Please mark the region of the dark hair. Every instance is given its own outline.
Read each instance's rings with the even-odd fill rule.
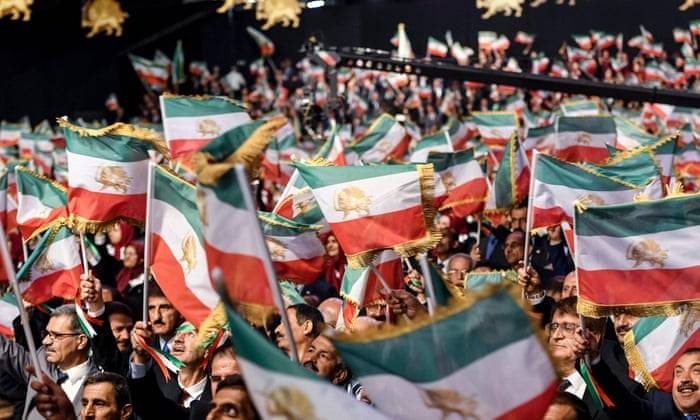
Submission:
[[[567,392],[559,391],[555,396],[551,404],[552,405],[561,405],[569,407],[574,410],[577,420],[587,420],[591,418],[589,410],[585,403],[580,399],[573,395]]]
[[[110,383],[113,387],[118,408],[120,410],[125,406],[131,403],[130,393],[127,381],[123,376],[110,372],[98,372],[87,377],[83,386],[102,383]]]
[[[221,343],[219,347],[216,348],[212,354],[211,358],[212,362],[215,358],[227,354],[235,358],[235,351],[233,348],[231,340],[227,338],[226,340]]]
[[[682,356],[687,354],[696,353],[700,353],[700,347],[690,347],[686,349],[685,349],[681,355]]]
[[[572,296],[559,300],[554,306],[552,312],[552,317],[557,311],[563,314],[567,314],[571,315],[578,316],[577,309],[577,296]]]
[[[121,302],[112,301],[105,303],[105,314],[107,318],[114,314],[121,314],[129,317],[134,320],[133,312],[129,306]]]
[[[296,304],[288,307],[288,309],[294,309],[296,316],[298,325],[301,326],[306,320],[311,321],[313,326],[312,329],[311,334],[313,338],[317,337],[321,332],[324,326],[324,320],[321,312],[316,308],[307,304]]]
[[[150,280],[148,284],[148,297],[162,297],[167,299],[167,298],[160,287],[159,286],[156,281]]]
[[[228,376],[221,381],[217,386],[216,391],[217,392],[225,388],[242,388],[247,390],[245,383],[242,376],[238,374],[233,374],[235,375]]]

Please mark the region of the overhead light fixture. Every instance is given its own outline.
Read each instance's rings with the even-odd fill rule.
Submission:
[[[325,0],[311,0],[306,3],[306,8],[311,9],[313,8],[317,8],[325,6]]]

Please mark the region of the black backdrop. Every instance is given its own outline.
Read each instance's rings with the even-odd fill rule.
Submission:
[[[143,90],[126,56],[127,51],[151,58],[158,47],[170,56],[178,39],[183,40],[186,61],[201,60],[220,65],[223,73],[236,60],[249,60],[257,55],[257,48],[245,31],[247,25],[259,26],[251,12],[243,11],[220,15],[213,12],[218,3],[210,1],[186,4],[173,0],[121,0],[122,6],[130,15],[125,24],[123,37],[115,38],[99,35],[93,39],[85,39],[86,30],[80,27],[80,2],[76,0],[34,0],[32,21],[28,23],[0,19],[0,118],[14,120],[28,114],[33,122],[61,115],[97,115],[104,110],[104,100],[110,92],[116,92],[128,111],[134,112]],[[700,6],[683,13],[676,9],[682,0],[578,0],[576,6],[556,5],[554,0],[533,10],[526,3],[522,18],[496,16],[486,21],[479,18],[484,11],[476,9],[475,0],[336,0],[338,5],[303,11],[300,29],[274,28],[267,32],[277,46],[276,58],[293,56],[309,35],[315,34],[328,45],[368,47],[390,49],[389,40],[399,22],[405,22],[416,53],[423,54],[428,35],[442,38],[446,30],[451,29],[455,39],[475,48],[478,30],[492,30],[513,37],[518,30],[536,34],[536,49],[553,53],[564,39],[570,41],[570,34],[596,29],[615,34],[623,32],[626,40],[639,33],[641,23],[670,49],[678,49],[672,38],[672,27],[687,27],[690,20],[700,19]],[[512,44],[510,53],[517,53],[522,47]]]

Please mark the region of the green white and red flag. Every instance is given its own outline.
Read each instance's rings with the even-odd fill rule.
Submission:
[[[365,134],[359,139],[346,147],[347,154],[354,154],[356,158],[368,163],[374,163],[383,162],[391,159],[402,160],[408,149],[410,137],[406,131],[405,127],[398,122],[391,116],[387,114],[382,114],[372,123]],[[353,158],[348,160],[353,163]]]
[[[140,224],[145,221],[149,151],[154,150],[167,155],[162,139],[150,130],[139,129],[127,124],[119,123],[98,130],[86,129],[69,123],[67,118],[61,118],[58,123],[64,130],[67,146],[68,182],[68,208],[76,228],[81,231],[95,231],[120,220]]]
[[[186,82],[184,67],[185,63],[183,46],[182,45],[182,40],[178,40],[173,54],[171,70],[171,79],[173,85],[178,85],[182,84]]]
[[[25,126],[21,123],[10,123],[3,120],[0,124],[0,147],[6,147],[13,146],[17,145],[20,139],[22,131],[28,131]]]
[[[684,73],[687,77],[694,76],[700,76],[700,61],[694,58],[687,58],[684,64]]]
[[[444,43],[433,37],[429,37],[427,44],[427,51],[426,56],[434,56],[438,57],[443,58],[447,57],[448,51],[448,46]]]
[[[665,185],[670,185],[670,181],[674,174],[675,168],[674,163],[677,146],[677,142],[678,136],[674,135],[662,138],[648,147],[656,159],[662,175],[662,180]]]
[[[474,55],[474,50],[466,46],[462,46],[459,42],[455,42],[450,48],[452,57],[456,60],[459,65],[466,65],[468,62],[470,56]]]
[[[345,146],[341,138],[339,131],[340,127],[337,126],[333,128],[329,137],[319,150],[316,157],[322,158],[332,163],[337,166],[345,166],[347,163],[345,157]]]
[[[399,23],[397,29],[398,39],[397,52],[397,56],[400,58],[411,59],[416,57],[412,49],[412,45],[409,39],[405,30],[405,23]]]
[[[17,274],[21,293],[24,300],[33,304],[38,305],[56,297],[67,299],[75,298],[83,269],[81,263],[79,245],[70,228],[61,223],[56,223],[43,234],[39,243]]]
[[[457,151],[465,149],[468,141],[478,135],[478,130],[475,126],[473,130],[470,127],[474,125],[465,123],[467,122],[462,121],[455,117],[450,117],[446,125],[445,129],[447,129],[451,140],[453,149]]]
[[[498,36],[496,32],[490,31],[478,31],[478,46],[480,50],[490,51],[492,47],[493,42],[497,39]]]
[[[294,169],[291,165],[291,161],[305,159],[310,157],[308,152],[302,148],[297,140],[296,131],[293,125],[289,121],[277,130],[265,153],[262,164],[263,170],[263,178],[271,180],[281,184],[287,183]]]
[[[477,125],[481,138],[482,142],[490,147],[502,147],[506,145],[513,132],[517,131],[518,123],[516,112],[473,112],[473,122]]]
[[[474,156],[474,150],[471,149],[453,153],[430,153],[428,163],[433,163],[436,177],[435,200],[441,212],[449,212],[458,217],[464,217],[471,214],[479,213],[484,207],[488,192],[488,188],[482,165]]]
[[[366,388],[378,410],[399,419],[444,419],[447,412],[458,412],[462,418],[487,418],[491,419],[524,418],[541,418],[547,409],[560,381],[555,372],[541,337],[533,329],[529,319],[514,297],[501,288],[475,303],[454,307],[434,317],[415,322],[401,330],[375,334],[370,338],[338,335],[332,338],[343,359]],[[417,354],[433,355],[416,363],[411,360]]]
[[[321,226],[319,233],[322,238],[326,236],[330,233],[330,228],[321,211],[308,184],[300,177],[297,169],[295,169],[287,185],[281,195],[272,212],[295,222],[308,225],[316,225]]]
[[[281,280],[288,280],[295,283],[308,284],[318,279],[323,269],[325,258],[325,248],[319,236],[321,226],[301,224],[273,213],[258,212],[259,219],[277,278]]]
[[[675,153],[674,160],[674,166],[678,178],[685,178],[696,179],[700,174],[700,151],[698,151],[696,144],[693,142],[682,146],[676,146],[678,147]]]
[[[433,134],[425,137],[424,137],[418,141],[411,155],[410,161],[414,163],[424,163],[428,161],[428,155],[435,152],[440,153],[449,153],[453,152],[452,143],[447,131],[440,130]]]
[[[0,297],[0,334],[1,334],[8,338],[14,337],[13,321],[19,316],[19,310],[16,303],[16,300],[11,293],[6,293]]]
[[[501,34],[491,43],[491,47],[493,51],[497,51],[502,52],[506,51],[510,46],[510,40],[505,35]]]
[[[153,166],[153,190],[149,202],[150,232],[145,232],[150,237],[152,253],[150,269],[159,286],[178,311],[191,323],[198,327],[211,312],[219,301],[219,296],[212,286],[204,246],[204,235],[197,204],[197,190],[192,184],[160,166]]]
[[[657,63],[653,61],[648,61],[645,65],[643,69],[644,81],[666,81],[666,76],[663,70],[659,67]]]
[[[592,47],[592,41],[590,36],[589,35],[581,34],[573,34],[572,37],[576,44],[581,48],[585,50],[590,50]]]
[[[700,36],[700,19],[696,19],[689,22],[689,28],[693,34],[694,35],[696,35]]]
[[[534,42],[535,36],[532,34],[527,33],[522,31],[518,31],[515,36],[514,41],[519,44],[525,45],[529,45],[533,43]]]
[[[617,135],[617,139],[615,145],[616,148],[622,150],[629,150],[641,146],[647,146],[656,143],[657,139],[656,137],[648,133],[628,119],[620,116],[614,116]]]
[[[269,57],[273,55],[275,51],[275,46],[273,42],[265,35],[261,32],[250,26],[246,26],[246,30],[253,39],[260,49],[261,57]]]
[[[528,156],[528,160],[532,162],[532,154],[534,150],[536,150],[543,153],[550,154],[554,148],[556,136],[555,127],[552,123],[544,126],[534,127],[530,127],[526,129],[525,139],[522,144],[523,148]]]
[[[700,205],[700,195],[682,195],[659,200],[595,207],[591,207],[575,215],[576,257],[579,297],[578,312],[584,315],[597,317],[610,315],[618,309],[637,316],[670,315],[682,303],[700,301],[700,269],[692,243],[700,232],[700,214],[696,211]]]
[[[663,44],[661,43],[654,43],[646,42],[642,44],[640,52],[643,54],[651,57],[662,58],[664,53]]]
[[[439,238],[433,226],[434,209],[432,205],[435,188],[433,164],[381,165],[354,167],[311,166],[294,163],[302,178],[308,183],[325,217],[338,241],[346,253],[350,266],[357,268],[368,265],[377,251],[386,248],[393,249],[402,256],[408,257],[431,248]]]
[[[13,230],[17,227],[17,211],[18,205],[16,199],[16,195],[12,196],[9,186],[9,182],[10,172],[8,171],[0,176],[0,219],[6,232],[9,232]]]
[[[555,145],[552,156],[571,162],[589,162],[596,163],[604,161],[608,157],[607,144],[615,146],[616,138],[616,129],[614,119],[610,116],[582,116],[578,117],[562,116],[555,121],[556,132]]]
[[[580,100],[576,101],[567,101],[563,102],[560,106],[561,113],[565,116],[573,117],[580,116],[595,116],[600,114],[597,102],[590,100]]]
[[[631,48],[635,48],[640,49],[643,44],[645,43],[645,39],[642,35],[638,35],[633,37],[628,40],[627,45]]]
[[[692,43],[692,36],[690,30],[685,29],[677,27],[673,29],[673,33],[674,41],[677,43]]]
[[[596,48],[602,50],[611,48],[616,45],[616,38],[615,36],[611,34],[604,33],[597,39],[596,44]]]
[[[145,87],[156,92],[161,92],[167,89],[169,74],[169,69],[168,67],[153,60],[131,54],[129,54],[129,58],[133,67],[139,78]]]
[[[224,97],[201,97],[162,95],[160,100],[164,134],[172,158],[190,154],[200,149],[215,138],[236,127],[251,121],[245,109],[239,103]]]
[[[599,205],[632,202],[637,195],[643,194],[651,198],[659,198],[663,196],[663,189],[654,165],[647,167],[643,164],[617,169],[605,168],[604,172],[600,166],[593,165],[581,166],[562,161],[535,152],[532,168],[532,186],[530,202],[533,207],[532,214],[531,229],[542,228],[565,221],[572,223],[575,210],[593,204]],[[641,153],[632,157],[642,162],[652,157]],[[615,173],[614,179],[607,175]]]
[[[592,58],[592,52],[582,49],[575,47],[568,47],[568,45],[566,49],[567,53],[567,56],[570,61],[576,62]]]
[[[675,363],[680,356],[687,349],[700,346],[700,325],[697,321],[697,308],[681,307],[677,314],[672,316],[644,317],[639,320],[625,336],[624,344],[625,354],[636,381],[641,383],[647,390],[654,389],[660,389],[666,392],[671,392],[673,381]]]
[[[511,138],[505,149],[504,155],[495,176],[494,181],[495,207],[499,209],[509,209],[514,207],[523,201],[528,196],[530,181],[530,172],[529,163],[523,147],[515,134]]]
[[[18,207],[16,217],[18,226],[23,239],[27,241],[50,227],[54,222],[68,219],[68,206],[67,189],[62,185],[22,166],[17,166],[16,170]]]

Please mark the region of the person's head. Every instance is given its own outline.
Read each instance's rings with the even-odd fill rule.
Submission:
[[[120,246],[129,242],[133,237],[134,232],[133,227],[126,222],[119,222],[114,224],[107,234],[110,242],[113,245],[118,245]]]
[[[615,331],[616,336],[620,345],[624,345],[625,336],[629,330],[631,330],[636,323],[640,318],[636,316],[623,312],[618,312],[612,316],[613,324]]]
[[[386,321],[386,313],[387,305],[385,300],[381,299],[377,299],[365,305],[365,312],[367,316],[372,318],[378,321],[382,322]]]
[[[304,367],[314,372],[320,377],[324,378],[337,386],[343,383],[350,377],[350,371],[343,362],[338,352],[329,339],[323,335],[319,335],[312,342],[303,355],[301,355],[301,362]]]
[[[450,283],[458,287],[464,287],[464,281],[466,274],[473,268],[473,260],[468,254],[458,253],[449,258],[447,265],[447,278]]]
[[[547,325],[549,350],[555,360],[559,362],[558,365],[565,365],[565,370],[575,369],[575,363],[579,355],[575,353],[572,347],[572,343],[580,327],[579,317],[576,311],[577,297],[570,297],[561,300],[555,304],[551,322]]]
[[[90,375],[86,379],[83,388],[81,400],[82,401],[81,418],[85,420],[125,420],[130,418],[133,410],[127,382],[125,378],[114,373],[108,372],[101,372]]]
[[[306,304],[296,304],[288,307],[286,311],[289,319],[290,326],[297,349],[304,348],[319,335],[323,327],[323,318],[321,312],[316,308]],[[277,346],[286,352],[290,352],[290,346],[288,338],[285,331],[284,324],[280,323],[275,330]]]
[[[223,420],[230,419],[257,420],[259,417],[254,407],[244,382],[240,375],[235,375],[220,382],[214,395],[210,403],[209,410],[206,420]]]
[[[545,414],[542,420],[586,420],[590,418],[590,414],[587,406],[582,400],[567,392],[559,391],[552,401]]]
[[[210,366],[210,374],[211,394],[214,395],[219,384],[224,380],[235,375],[240,375],[241,373],[240,367],[236,359],[234,350],[230,342],[228,340],[215,350],[212,356]]]
[[[526,230],[527,214],[527,207],[516,207],[511,209],[509,215],[510,230]]]
[[[572,271],[567,274],[564,279],[562,289],[561,298],[565,298],[573,296],[578,296],[577,282],[576,277],[576,272]]]
[[[120,302],[110,302],[105,305],[105,313],[110,324],[110,327],[117,343],[118,350],[123,353],[129,352],[131,348],[130,334],[134,326],[134,319],[132,311],[127,305]]]
[[[504,248],[504,253],[506,261],[511,267],[515,266],[520,261],[524,258],[525,233],[521,230],[515,230],[506,237]]]
[[[375,330],[381,326],[382,322],[374,318],[367,316],[359,316],[353,321],[351,333],[356,334],[361,334],[366,331]]]
[[[332,297],[324,300],[318,305],[318,309],[321,313],[326,324],[333,328],[335,328],[337,320],[341,310],[342,303],[342,299],[334,297]]]
[[[125,248],[123,259],[123,266],[126,268],[134,268],[138,266],[143,264],[144,253],[143,246],[139,242],[131,241]]]
[[[681,412],[687,415],[700,415],[700,348],[695,347],[686,349],[676,362],[674,369],[672,391],[672,397],[675,405]]]
[[[204,349],[199,346],[197,340],[197,330],[191,322],[185,322],[176,328],[175,335],[171,350],[171,354],[187,366],[194,367],[201,365],[205,353]]]
[[[451,221],[449,216],[447,215],[440,215],[437,221],[436,226],[437,228],[441,230],[445,229],[449,229],[451,225]]]
[[[46,352],[46,360],[50,363],[54,364],[64,371],[69,368],[80,364],[88,359],[89,342],[88,338],[83,331],[82,332],[74,304],[67,304],[58,307],[52,313],[43,335],[42,343]]]
[[[165,296],[159,286],[154,282],[150,282],[148,289],[148,316],[155,334],[168,341],[174,334],[177,327],[182,323],[183,319],[181,315]]]
[[[325,244],[326,254],[330,258],[334,258],[339,256],[340,251],[340,247],[335,236],[330,234],[327,239]]]
[[[442,236],[438,244],[435,249],[438,256],[442,260],[446,259],[455,252],[459,245],[458,236],[456,232],[448,228],[448,229],[441,229]]]

